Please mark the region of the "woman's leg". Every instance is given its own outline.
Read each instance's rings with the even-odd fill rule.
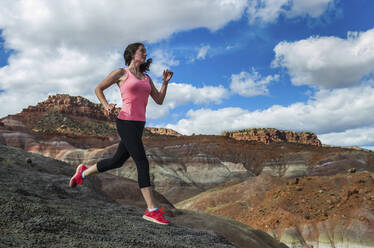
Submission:
[[[113,169],[122,167],[124,163],[125,163],[130,156],[130,155],[127,149],[123,140],[121,139],[120,143],[118,145],[117,150],[113,157],[105,159],[100,160],[96,165],[96,168],[97,172],[105,172],[105,171]],[[95,168],[93,168],[92,171],[95,171]]]
[[[135,121],[119,121],[123,123],[123,127],[119,128],[120,132],[121,138],[124,142],[129,153],[133,159],[137,167],[138,177],[138,181],[139,187],[146,202],[148,209],[156,208],[156,204],[153,196],[152,189],[150,182],[149,167],[149,162],[146,155],[142,141],[142,135],[144,127],[145,122]]]
[[[123,141],[124,140],[121,140],[117,148],[116,152],[112,158],[104,159],[100,161],[95,165],[88,168],[86,168],[86,166],[82,164],[77,167],[76,172],[72,178],[71,177],[69,185],[73,188],[82,183],[85,177],[98,172],[103,172],[112,169],[121,167],[126,161],[130,156],[130,155]],[[120,133],[118,124],[118,120],[116,123],[118,132]],[[120,134],[121,138],[123,137]]]
[[[147,206],[148,209],[152,209],[157,208],[153,195],[152,191],[152,187],[151,186],[147,187],[141,188],[141,191],[144,199],[145,199]]]
[[[103,172],[112,169],[121,167],[126,161],[130,156],[130,155],[125,146],[123,142],[121,141],[118,146],[117,150],[115,154],[112,158],[104,159],[100,161],[96,164],[92,166],[91,166],[86,170],[84,172],[84,177],[100,172]]]
[[[96,164],[92,166],[91,166],[86,170],[84,171],[84,175],[85,177],[92,174],[98,173],[97,166],[97,164]]]

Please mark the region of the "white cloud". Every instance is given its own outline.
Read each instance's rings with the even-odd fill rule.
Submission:
[[[343,39],[335,37],[311,37],[305,40],[294,42],[281,42],[273,49],[276,55],[272,64],[276,67],[286,67],[291,77],[291,82],[295,85],[310,85],[325,88],[333,88],[348,87],[359,84],[363,77],[373,75],[374,71],[374,28],[365,32],[348,32],[347,39]]]
[[[189,103],[200,104],[210,104],[208,103],[220,104],[224,98],[228,98],[229,94],[228,90],[221,85],[217,86],[206,86],[199,88],[194,86],[190,84],[180,83],[169,83],[166,96],[163,105],[158,105],[150,98],[148,103],[147,112],[147,118],[151,119],[155,119],[166,116],[169,112],[171,110],[175,108]],[[154,82],[157,89],[161,89],[161,84],[157,82]]]
[[[269,91],[267,86],[270,82],[279,80],[279,75],[263,77],[253,68],[251,72],[246,72],[244,71],[238,74],[233,74],[231,77],[231,82],[230,87],[233,92],[238,94],[242,96],[249,97],[260,95],[268,95]]]
[[[314,18],[316,18],[322,15],[329,7],[329,5],[332,9],[334,6],[334,0],[312,0],[314,1],[306,0],[294,0],[292,6],[290,10],[286,12],[287,16],[287,17],[292,18],[298,16],[304,16],[308,15]]]
[[[281,14],[288,18],[300,17],[309,16],[315,18],[320,16],[330,7],[334,7],[334,0],[269,0],[250,0],[249,5],[247,12],[249,20],[252,24],[257,21],[264,23],[271,23],[276,21]]]
[[[374,146],[361,146],[361,148],[367,149],[373,151],[374,151]]]
[[[12,49],[20,50],[39,44],[39,46],[59,46],[63,44],[69,47],[77,47],[81,49],[94,48],[95,50],[112,48],[117,49],[133,41],[145,41],[153,42],[166,38],[175,32],[200,27],[205,27],[214,31],[220,28],[230,21],[239,18],[247,4],[247,0],[226,1],[228,0],[202,1],[197,0],[178,2],[171,0],[149,1],[145,0],[133,1],[111,1],[107,2],[86,0],[78,1],[73,0],[59,1],[38,0],[30,1],[21,1],[5,0],[1,2],[0,19],[0,28],[4,29],[4,35],[7,43]]]
[[[0,94],[0,102],[5,104],[0,105],[0,116],[20,112],[22,107],[33,105],[38,101],[46,99],[48,94],[55,93],[65,93],[90,97],[95,86],[115,68],[124,66],[122,55],[124,47],[131,42],[140,41],[153,43],[167,38],[173,33],[200,27],[204,27],[214,31],[222,27],[230,21],[240,18],[247,4],[246,0],[229,1],[225,0],[207,1],[183,1],[176,4],[173,0],[153,1],[111,1],[107,2],[86,0],[49,1],[45,0],[23,1],[3,0],[0,4],[0,27],[5,47],[15,51],[10,57],[7,66],[0,68],[0,89],[6,91]],[[178,62],[170,58],[160,62],[154,61],[154,74],[159,75],[156,65],[167,66],[174,65]]]
[[[230,50],[234,48],[234,46],[232,45],[227,45],[225,49],[228,50]]]
[[[152,63],[150,68],[150,72],[154,75],[158,77],[161,77],[164,70],[168,68],[169,70],[171,66],[175,66],[179,65],[179,61],[175,59],[175,58],[170,52],[159,49],[156,50],[151,53],[152,61]]]
[[[198,53],[196,59],[199,59],[204,60],[206,57],[207,53],[210,48],[210,46],[208,45],[204,45],[206,46],[203,46],[200,48]]]
[[[349,146],[353,144],[357,146],[374,146],[374,127],[365,127],[363,128],[351,129],[343,131],[344,132],[334,132],[326,134],[320,135],[319,137],[321,141],[321,142],[332,145],[336,145]]]
[[[322,90],[317,93],[306,103],[295,103],[288,106],[283,106],[275,105],[262,111],[258,110],[252,112],[245,109],[237,108],[224,108],[215,110],[203,108],[196,110],[189,110],[185,118],[180,120],[175,124],[169,124],[166,126],[184,134],[200,133],[207,134],[219,134],[224,131],[228,131],[249,128],[256,128],[271,127],[285,130],[306,131],[312,131],[319,135],[335,132],[344,132],[345,130],[369,127],[374,123],[374,116],[372,112],[374,108],[374,87],[369,85],[363,85],[347,89]],[[339,144],[344,144],[344,137],[341,135],[341,139],[336,141]]]
[[[121,58],[118,54],[112,53],[105,56],[96,56],[83,54],[71,49],[59,48],[54,52],[48,53],[35,48],[31,51],[26,51],[21,54],[10,56],[9,65],[0,69],[0,89],[4,90],[0,95],[0,116],[4,116],[8,114],[20,112],[21,110],[29,105],[34,105],[38,102],[46,99],[49,95],[66,93],[74,96],[81,95],[85,96],[98,103],[97,97],[88,97],[93,95],[94,89],[100,81],[116,67]],[[96,67],[99,63],[100,67]],[[109,97],[108,100],[113,100]]]

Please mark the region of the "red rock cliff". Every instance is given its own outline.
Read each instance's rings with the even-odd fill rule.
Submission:
[[[47,100],[39,103],[35,106],[30,106],[24,109],[21,114],[27,115],[31,112],[45,112],[51,110],[55,110],[63,114],[67,114],[75,116],[86,117],[98,120],[103,120],[107,121],[109,116],[109,120],[114,120],[115,116],[114,114],[110,116],[104,110],[101,104],[96,104],[91,102],[87,99],[83,97],[79,96],[72,96],[65,94],[58,94],[53,96],[49,96]],[[119,111],[119,109],[116,110]]]
[[[321,142],[314,133],[310,132],[298,132],[283,130],[279,130],[272,128],[251,128],[253,129],[248,129],[230,132],[224,132],[220,135],[232,138],[238,140],[254,141],[266,144],[277,142],[284,142],[306,144],[318,146],[322,146]]]
[[[181,134],[171,129],[163,128],[155,128],[149,127],[147,128],[150,133],[153,134],[168,136],[182,136]]]

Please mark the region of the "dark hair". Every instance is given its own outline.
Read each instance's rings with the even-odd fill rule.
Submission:
[[[131,61],[137,50],[140,46],[143,46],[144,48],[144,44],[139,42],[135,43],[133,43],[128,45],[125,50],[124,53],[124,57],[125,63],[128,67],[130,65]],[[143,73],[147,71],[149,71],[150,64],[152,63],[152,59],[150,58],[146,60],[146,62],[140,65],[140,72]]]

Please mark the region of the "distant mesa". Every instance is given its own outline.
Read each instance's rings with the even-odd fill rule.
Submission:
[[[231,132],[225,131],[220,135],[228,137],[238,140],[250,141],[257,142],[265,144],[276,143],[285,143],[283,142],[291,143],[295,143],[312,145],[320,147],[323,146],[321,142],[314,133],[310,132],[298,132],[283,130],[278,130],[274,128],[253,128],[249,129],[245,129]]]
[[[40,112],[47,112],[53,110],[57,111],[63,114],[67,114],[76,116],[92,118],[99,120],[114,120],[114,116],[108,116],[104,110],[101,104],[96,104],[83,97],[79,96],[71,96],[67,94],[58,94],[56,95],[50,96],[44,101],[39,103],[35,106],[30,106],[22,110],[21,115],[27,115],[27,113]]]
[[[151,134],[156,135],[174,136],[176,136],[178,137],[183,135],[171,129],[165,128],[157,128],[147,127],[147,129]]]
[[[114,122],[121,108],[116,108],[113,114],[108,114],[104,109],[102,105],[94,103],[83,97],[79,96],[71,96],[67,94],[58,94],[49,97],[44,101],[39,103],[35,106],[30,106],[23,109],[21,113],[6,116],[0,120],[0,127],[20,131],[26,131],[46,135],[60,134],[76,137],[84,136],[93,137],[109,137],[118,136]],[[165,136],[182,136],[174,130],[163,128],[145,128],[144,132],[144,136],[164,135]]]

